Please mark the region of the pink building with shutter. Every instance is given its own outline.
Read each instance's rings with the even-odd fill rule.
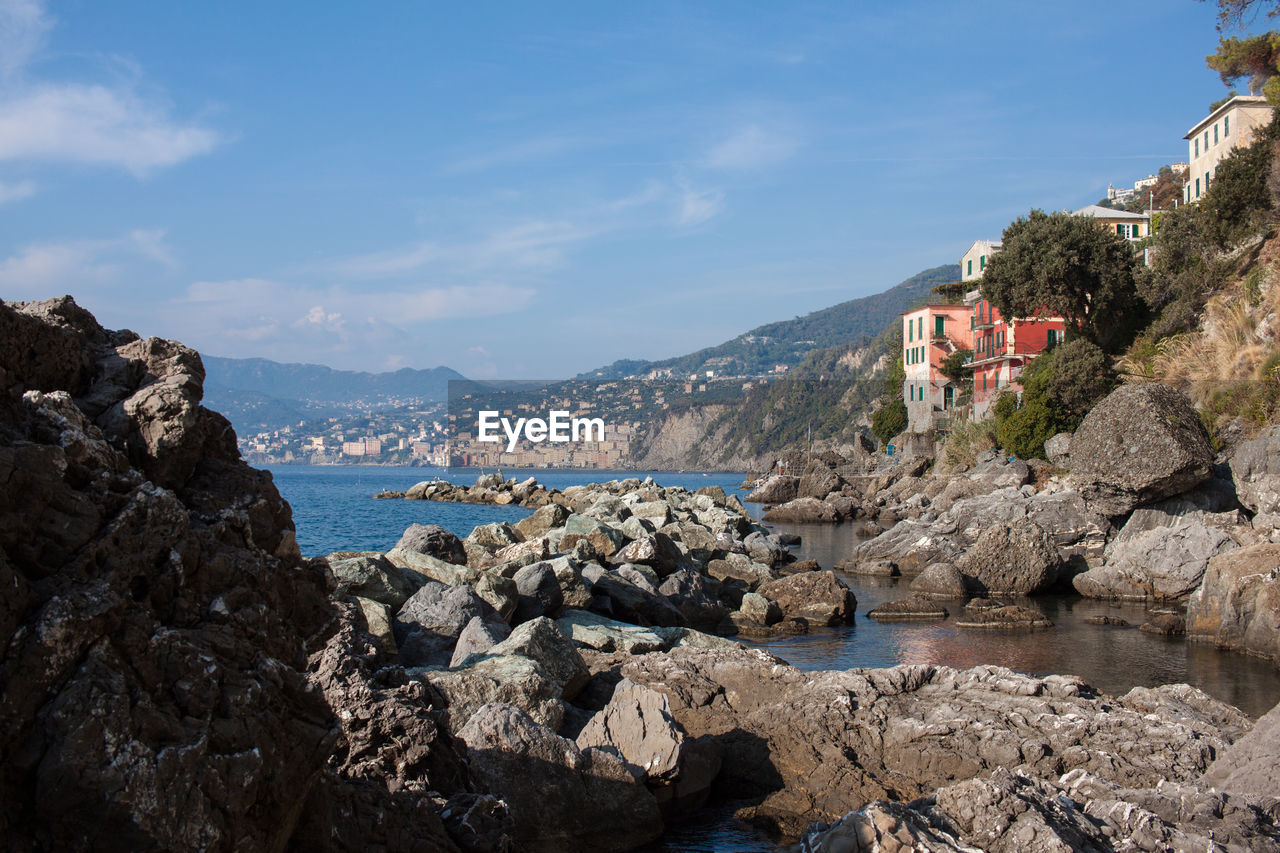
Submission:
[[[908,415],[908,431],[922,433],[945,423],[951,411],[959,402],[960,390],[940,369],[943,361],[952,353],[973,347],[973,330],[970,324],[972,309],[965,305],[931,304],[903,313],[903,362],[905,373],[903,396]]]

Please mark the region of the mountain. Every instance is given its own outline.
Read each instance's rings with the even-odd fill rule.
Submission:
[[[579,379],[615,379],[641,375],[657,370],[669,370],[677,376],[708,370],[738,375],[760,374],[772,371],[775,365],[799,366],[811,351],[854,343],[875,337],[900,313],[913,303],[927,296],[934,287],[960,280],[960,267],[956,264],[944,264],[921,272],[883,292],[851,300],[796,318],[763,325],[722,344],[687,355],[655,362],[624,360],[578,375]]]
[[[241,434],[278,428],[304,420],[362,410],[423,405],[447,400],[449,381],[466,379],[460,373],[444,366],[422,370],[406,368],[384,373],[337,370],[322,365],[281,363],[259,358],[237,359],[203,355],[202,359],[206,370],[204,404],[227,415]]]

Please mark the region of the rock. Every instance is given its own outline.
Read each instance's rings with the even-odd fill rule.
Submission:
[[[1070,464],[1070,446],[1072,435],[1064,432],[1057,434],[1046,440],[1044,446],[1046,457],[1051,464],[1059,468],[1068,468]]]
[[[1015,605],[1001,606],[974,610],[966,609],[965,615],[956,621],[956,626],[962,628],[986,630],[1006,630],[1015,631],[1043,629],[1053,627],[1053,623],[1038,611]]]
[[[1012,523],[995,526],[983,532],[974,543],[956,562],[956,568],[977,591],[1029,595],[1048,590],[1056,581],[1061,560],[1049,534],[1034,521],[1021,520]]]
[[[822,463],[815,461],[807,466],[797,485],[797,492],[796,497],[811,497],[821,500],[826,498],[831,493],[840,491],[845,484],[844,480],[833,470]]]
[[[469,586],[449,587],[435,581],[427,581],[421,589],[408,600],[396,615],[394,625],[401,663],[409,667],[447,664],[452,657],[454,645],[461,632],[474,617],[499,622],[498,613]]]
[[[1207,770],[1201,781],[1214,789],[1244,797],[1267,792],[1274,796],[1280,789],[1280,704],[1257,721],[1252,730],[1225,749]]]
[[[513,580],[494,573],[480,574],[473,586],[476,595],[490,605],[496,612],[499,619],[503,621],[509,621],[514,613],[518,603],[519,593]]]
[[[856,605],[856,599],[848,586],[831,571],[823,571],[791,576],[770,581],[761,585],[758,590],[761,595],[777,603],[785,617],[803,619],[811,624],[824,625],[853,624]]]
[[[1177,527],[1158,527],[1129,539],[1111,554],[1106,564],[1089,570],[1072,578],[1072,584],[1082,595],[1092,598],[1160,601],[1185,599],[1199,586],[1211,558],[1235,548],[1236,544],[1226,532],[1195,522]]]
[[[743,555],[728,554],[724,560],[713,560],[708,563],[706,571],[711,578],[722,581],[729,580],[739,580],[746,584],[749,589],[755,589],[761,584],[774,579],[773,573],[764,565],[753,562]]]
[[[559,683],[537,662],[522,655],[485,655],[472,656],[460,667],[453,669],[416,669],[413,673],[445,697],[445,723],[450,731],[456,735],[479,709],[489,703],[503,703],[519,708],[539,723],[557,731],[564,722],[565,710]]]
[[[545,617],[539,617],[514,628],[508,637],[485,651],[486,656],[518,655],[534,660],[554,683],[558,685],[562,697],[568,700],[573,699],[586,683],[590,675],[573,641],[552,620]]]
[[[746,502],[770,504],[779,504],[794,500],[798,496],[799,478],[792,476],[775,474],[770,476],[755,488],[746,498]]]
[[[1139,626],[1139,630],[1148,633],[1170,637],[1179,637],[1186,634],[1186,624],[1183,616],[1177,613],[1167,612],[1154,612],[1150,614],[1148,620]]]
[[[928,566],[910,583],[909,588],[913,594],[953,599],[963,599],[968,597],[968,587],[964,577],[955,565],[945,562],[938,562]]]
[[[0,635],[4,647],[0,713],[0,836],[9,848],[283,849],[289,844],[312,783],[334,751],[340,723],[320,692],[308,687],[305,674],[308,640],[320,646],[336,627],[323,563],[300,559],[290,510],[267,474],[243,464],[228,420],[200,406],[203,370],[198,353],[177,343],[105,330],[69,297],[31,303],[0,303],[0,521]],[[343,603],[353,626],[363,622],[354,603]],[[373,657],[379,653],[366,632],[353,627]],[[448,841],[422,825],[424,840]]]
[[[582,610],[568,610],[555,622],[565,634],[582,646],[605,652],[619,651],[634,655],[661,650],[669,646],[656,632],[624,623]]]
[[[1171,387],[1153,383],[1120,386],[1092,409],[1073,435],[1070,446],[1070,478],[1088,504],[1102,514],[1112,516],[1124,515],[1135,507],[1190,490],[1210,476],[1213,460],[1212,446],[1199,415],[1185,395]]]
[[[384,658],[391,659],[397,657],[397,648],[392,625],[392,614],[386,604],[367,598],[355,596],[355,601],[359,605],[363,619],[365,629],[374,640],[380,653]]]
[[[597,553],[606,558],[610,558],[628,542],[625,535],[620,531],[589,516],[574,514],[568,517],[565,524],[565,535],[561,538],[559,546],[561,550],[572,548],[580,541],[587,541]]]
[[[670,782],[680,775],[683,760],[684,738],[670,711],[670,703],[665,695],[649,688],[636,685],[624,678],[618,683],[608,704],[590,720],[576,739],[577,745],[584,749],[594,747],[613,752],[630,765],[648,782]]]
[[[683,568],[667,576],[658,588],[658,592],[678,609],[683,620],[687,625],[704,630],[714,630],[729,612],[717,598],[719,583],[691,568]]]
[[[765,520],[777,523],[834,523],[844,519],[834,505],[813,497],[802,497],[769,508],[764,515]]]
[[[835,569],[844,573],[876,577],[896,577],[900,575],[898,568],[892,560],[879,560],[861,561],[851,558],[840,561],[836,564]]]
[[[564,525],[570,514],[568,510],[557,504],[549,504],[538,509],[531,515],[515,524],[515,528],[526,541],[546,536],[549,531]]]
[[[405,572],[414,572],[422,578],[433,580],[451,586],[457,586],[474,583],[480,575],[475,569],[447,562],[420,552],[396,548],[385,555],[386,560],[396,568]]]
[[[475,527],[472,532],[464,541],[473,543],[492,553],[507,546],[522,541],[518,532],[508,522],[495,522]]]
[[[674,626],[682,624],[683,618],[679,610],[663,596],[640,587],[619,574],[598,570],[585,576],[591,581],[593,595],[607,597],[612,614],[637,624]]]
[[[936,602],[919,595],[911,595],[906,597],[882,604],[868,612],[868,617],[880,621],[909,621],[943,619],[948,616],[948,611]]]
[[[463,664],[471,655],[484,653],[505,639],[510,635],[510,629],[505,623],[493,620],[486,620],[479,617],[473,617],[464,628],[457,639],[452,657],[449,663],[449,668],[455,668]]]
[[[1212,641],[1220,648],[1247,652],[1280,662],[1280,544],[1263,543],[1231,550],[1210,559],[1202,584],[1189,598],[1186,619],[1188,636]]]
[[[400,540],[396,543],[395,548],[425,554],[448,563],[466,565],[467,555],[460,539],[452,533],[438,525],[426,525],[415,523],[406,529]]]
[[[683,555],[670,537],[660,532],[636,540],[623,547],[614,554],[611,559],[615,564],[628,563],[637,563],[649,566],[661,576],[665,576],[677,570],[684,562]]]
[[[520,569],[513,578],[519,597],[513,620],[516,624],[544,615],[555,615],[564,603],[564,595],[559,581],[552,566],[544,561]]]
[[[1280,527],[1280,427],[1272,426],[1256,438],[1241,444],[1232,454],[1230,461],[1230,471],[1240,503],[1255,513],[1255,526]]]
[[[1089,624],[1107,626],[1126,627],[1129,625],[1128,621],[1120,617],[1105,615],[1095,615],[1086,617],[1085,622]]]
[[[784,832],[798,833],[812,820],[833,820],[876,798],[916,799],[952,783],[988,778],[997,769],[1018,766],[1036,779],[1055,780],[1076,768],[1114,784],[1144,788],[1195,781],[1225,745],[1251,727],[1245,715],[1185,685],[1162,687],[1117,698],[1100,696],[1077,679],[1059,676],[1037,678],[990,666],[963,670],[931,666],[804,673],[759,650],[679,650],[634,658],[621,665],[621,676],[667,695],[673,716],[689,740],[709,735],[720,748],[724,763],[717,786],[722,796],[748,798],[755,804],[738,815],[770,822]]]
[[[479,709],[458,735],[466,743],[471,774],[478,784],[502,797],[511,811],[514,841],[521,850],[557,852],[568,850],[629,850],[659,837],[664,826],[654,797],[629,771],[624,761],[606,749],[581,749],[573,741],[560,737],[515,707],[491,703]]]
[[[783,614],[777,604],[757,593],[747,593],[743,597],[739,610],[734,615],[736,623],[739,617],[748,624],[767,626],[782,621]]]
[[[365,554],[336,554],[328,556],[326,563],[338,586],[339,591],[381,603],[397,611],[409,597],[420,588],[424,581],[422,575],[393,566],[382,554],[369,553]]]
[[[494,558],[500,563],[518,563],[522,565],[529,565],[535,562],[548,559],[552,556],[552,550],[547,537],[539,537],[503,547],[494,552]]]

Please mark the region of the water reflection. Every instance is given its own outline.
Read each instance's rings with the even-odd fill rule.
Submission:
[[[902,580],[844,575],[858,599],[856,626],[816,630],[808,634],[758,644],[804,670],[891,666],[901,664],[942,664],[961,668],[991,663],[1038,675],[1055,673],[1077,675],[1104,693],[1122,694],[1134,687],[1187,682],[1257,718],[1280,701],[1280,672],[1269,662],[1239,654],[1222,652],[1209,645],[1152,635],[1136,630],[1147,618],[1142,605],[1109,603],[1062,595],[1020,599],[1016,603],[1042,611],[1056,627],[1031,633],[980,632],[955,627],[962,602],[943,602],[950,614],[947,619],[928,623],[879,623],[864,616],[872,608],[908,593]],[[798,552],[827,568],[849,556],[859,540],[853,525],[779,525],[775,529],[799,534],[803,540]],[[1123,627],[1088,624],[1089,616],[1105,616],[1122,618],[1129,624]]]

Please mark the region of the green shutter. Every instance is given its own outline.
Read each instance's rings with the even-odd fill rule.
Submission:
[[[944,325],[945,317],[941,316],[937,316],[935,319],[935,335],[940,337],[944,335]]]

